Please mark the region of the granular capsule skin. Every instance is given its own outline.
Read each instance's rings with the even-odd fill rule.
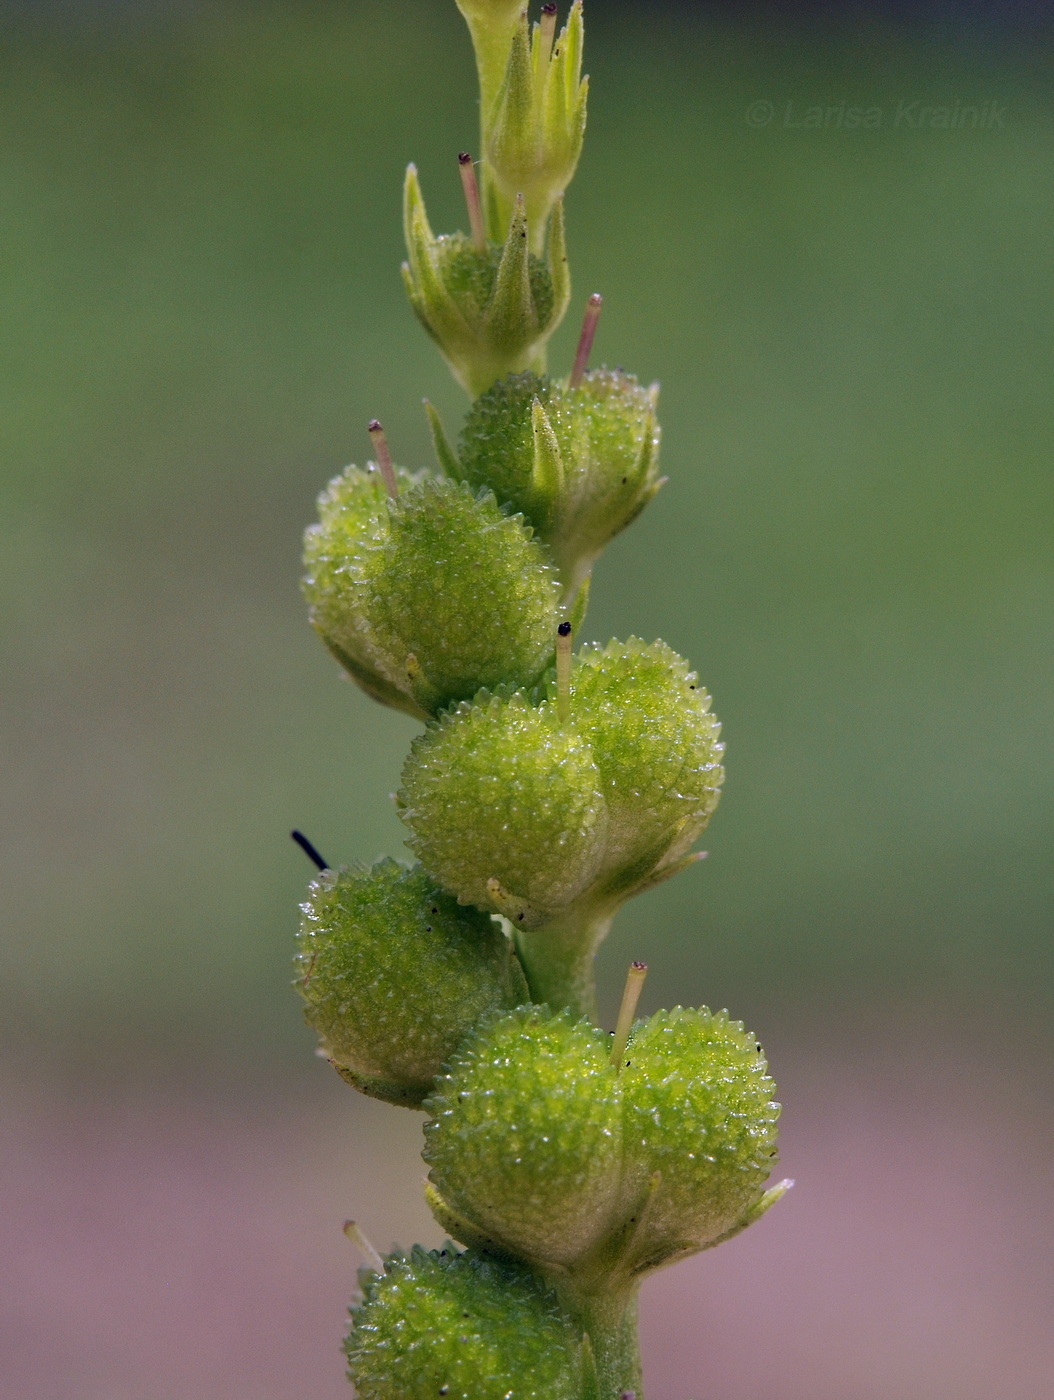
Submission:
[[[775,1087],[753,1035],[723,1013],[677,1007],[636,1025],[626,1049],[619,1079],[627,1181],[635,1178],[643,1196],[658,1172],[659,1176],[636,1249],[642,1264],[661,1261],[665,1252],[682,1245],[701,1249],[726,1234],[761,1200],[764,1186],[774,1166],[779,1105],[773,1098]]]
[[[305,538],[306,591],[312,624],[352,677],[373,697],[424,719],[484,688],[506,683],[532,685],[552,660],[559,590],[555,571],[523,519],[500,510],[492,494],[444,479],[416,479],[403,472],[398,497],[390,499],[377,474],[349,467],[320,498],[320,524],[310,527]]]
[[[592,1025],[541,1007],[525,1007],[486,1021],[459,1049],[427,1104],[425,1159],[431,1167],[430,1180],[451,1209],[519,1255],[537,1262],[569,1266],[584,1256],[610,1231],[620,1198],[621,1130],[608,1037]]]
[[[517,1263],[450,1249],[428,1252],[416,1246],[408,1257],[394,1256],[386,1261],[383,1276],[362,1271],[364,1300],[351,1312],[352,1325],[345,1343],[349,1374],[360,1400],[553,1400],[580,1400],[583,1390],[581,1337],[543,1282]]]
[[[523,693],[484,695],[447,713],[414,742],[404,768],[399,811],[412,832],[410,844],[427,871],[460,900],[503,915],[520,928],[536,927],[565,909],[593,880],[603,855],[607,817],[589,744],[574,728],[560,726],[550,705],[534,706]]]
[[[297,986],[305,1000],[305,1017],[320,1036],[320,1048],[346,1080],[368,1095],[412,1107],[420,1107],[441,1069],[474,1024],[496,1008],[511,1008],[525,1001],[528,991],[518,962],[498,924],[482,912],[460,906],[417,867],[409,869],[387,858],[370,868],[328,870],[312,883],[305,903],[297,956]]]

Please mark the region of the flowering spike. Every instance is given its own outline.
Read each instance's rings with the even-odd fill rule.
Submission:
[[[587,368],[603,303],[601,295],[595,292],[589,297],[584,315],[572,370],[568,380],[568,388],[577,389],[580,385]]]

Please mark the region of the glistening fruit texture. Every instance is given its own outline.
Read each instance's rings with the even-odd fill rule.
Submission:
[[[314,628],[350,677],[375,699],[424,722],[407,758],[397,799],[418,863],[322,870],[303,907],[296,980],[322,1051],[347,1083],[379,1100],[424,1110],[429,1203],[442,1228],[463,1247],[370,1259],[346,1344],[350,1376],[363,1400],[642,1400],[635,1299],[648,1272],[727,1239],[759,1217],[788,1186],[770,1187],[779,1108],[759,1043],[725,1013],[679,1008],[633,1023],[644,967],[634,964],[614,1036],[594,1025],[593,957],[622,902],[684,869],[720,798],[723,750],[709,696],[687,663],[661,642],[624,641],[574,650],[596,557],[659,490],[657,392],[622,370],[588,368],[601,297],[588,298],[576,357],[565,379],[547,374],[546,345],[571,300],[562,203],[581,151],[586,111],[581,0],[560,29],[554,4],[532,25],[518,0],[457,0],[474,41],[481,90],[481,161],[458,157],[470,231],[434,235],[414,167],[406,175],[404,279],[412,308],[473,400],[456,447],[428,405],[439,472],[411,472],[393,463],[381,423],[369,425],[377,460],[347,468],[319,497],[319,522],[306,531],[304,588]]]

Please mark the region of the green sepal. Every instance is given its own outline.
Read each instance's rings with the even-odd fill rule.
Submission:
[[[481,1254],[505,1258],[515,1258],[514,1254],[495,1236],[488,1233],[455,1211],[431,1182],[426,1181],[424,1188],[425,1200],[436,1222],[451,1238]]]
[[[357,1072],[331,1058],[323,1052],[323,1056],[345,1082],[366,1096],[391,1104],[416,1109],[421,1109],[432,1088],[431,1081],[418,1084],[405,1084],[398,1081],[381,1079]]]
[[[452,480],[459,481],[463,479],[458,459],[447,437],[440,415],[431,402],[425,399],[424,405],[429,424],[434,449],[437,461],[443,473]]]

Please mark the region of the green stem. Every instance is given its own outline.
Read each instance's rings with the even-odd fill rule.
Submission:
[[[638,1400],[643,1400],[642,1375],[638,1337],[637,1305],[639,1284],[634,1282],[611,1292],[581,1293],[568,1281],[552,1280],[564,1306],[589,1338],[596,1370],[597,1400],[618,1400],[629,1391]]]
[[[596,950],[609,930],[613,917],[608,908],[580,910],[573,907],[569,912],[539,929],[519,932],[517,936],[517,950],[527,978],[533,1002],[548,1004],[554,1011],[568,1008],[580,1015],[594,1020],[596,1015],[596,998],[593,966]]]

